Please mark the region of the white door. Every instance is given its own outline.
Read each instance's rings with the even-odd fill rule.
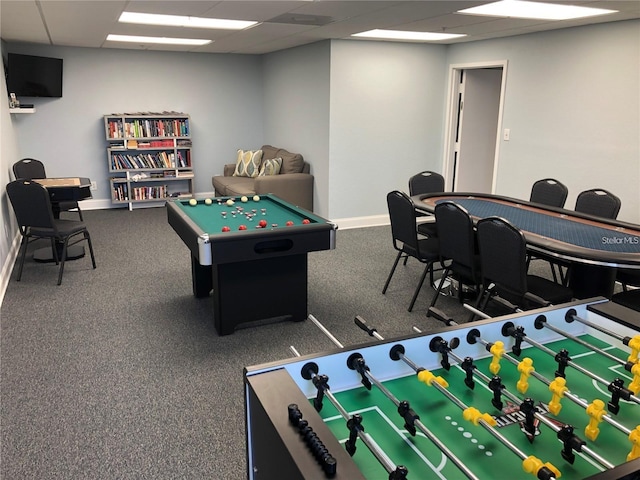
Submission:
[[[453,178],[452,185],[454,190],[458,192],[492,193],[496,158],[496,147],[499,140],[498,134],[503,68],[479,68],[459,70],[457,122],[453,138],[453,155],[452,170]]]

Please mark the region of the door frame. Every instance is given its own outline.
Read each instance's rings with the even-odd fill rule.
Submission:
[[[453,190],[455,141],[459,111],[458,110],[458,85],[461,71],[474,69],[497,68],[502,68],[502,75],[498,117],[491,193],[495,193],[500,150],[502,126],[507,74],[508,60],[491,61],[457,64],[450,64],[449,69],[448,92],[447,96],[445,132],[444,139],[443,174],[447,190]]]

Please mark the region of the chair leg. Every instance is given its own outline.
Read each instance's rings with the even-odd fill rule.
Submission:
[[[387,279],[383,289],[381,293],[385,294],[392,277],[394,273],[398,263],[403,253],[399,251],[397,255],[392,268]]]
[[[60,260],[60,264],[58,280],[57,285],[61,285],[64,267],[67,255],[67,251],[68,247],[69,237],[66,237],[64,240],[63,250],[62,253],[62,257]]]
[[[422,274],[418,285],[413,295],[408,311],[411,312],[412,310],[418,295],[422,287],[427,274],[429,271],[433,276],[433,263],[428,263],[425,268]]]
[[[92,262],[93,269],[96,269],[96,265],[94,253],[90,236],[88,231],[84,231],[84,237],[87,241],[89,249]]]
[[[450,269],[446,268],[443,273],[437,288],[436,291],[435,295],[431,303],[429,308],[434,307],[443,287],[445,281],[449,273]]]
[[[23,269],[24,261],[26,256],[26,252],[28,243],[28,238],[27,236],[23,236],[22,238],[20,250],[21,251],[20,256],[20,260],[17,279],[16,281],[20,281]]]
[[[84,221],[83,218],[82,212],[80,206],[77,207],[77,212],[79,216],[80,220],[80,221]]]

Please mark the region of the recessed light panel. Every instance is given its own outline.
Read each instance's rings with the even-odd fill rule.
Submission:
[[[615,10],[611,10],[571,5],[566,5],[527,1],[521,0],[504,0],[461,10],[456,13],[463,14],[480,15],[487,16],[520,18],[550,20],[567,20],[601,15],[615,13]]]
[[[122,12],[118,22],[127,23],[173,26],[196,28],[218,29],[241,30],[252,26],[259,22],[252,21],[248,21],[221,19],[172,15],[152,14],[129,12]]]
[[[139,36],[121,35],[109,34],[106,39],[107,41],[126,42],[146,44],[147,43],[182,45],[190,45],[199,46],[211,43],[212,41],[208,39],[197,39],[179,38],[161,37]]]
[[[350,35],[354,37],[380,39],[396,40],[415,41],[435,41],[451,39],[466,36],[463,34],[456,34],[440,33],[426,32],[404,31],[377,29],[372,30]]]

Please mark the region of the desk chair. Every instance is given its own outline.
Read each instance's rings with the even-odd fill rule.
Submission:
[[[568,194],[568,188],[560,182],[551,178],[546,178],[534,182],[531,191],[530,198],[530,202],[538,203],[547,206],[562,208],[564,207]],[[542,254],[530,255],[527,258],[528,263],[532,260],[537,259],[544,260],[548,262],[550,266],[554,281],[558,282],[558,276],[561,283],[565,283],[564,274],[561,266],[557,265],[559,273],[556,272],[556,263],[553,259]]]
[[[477,232],[480,254],[482,285],[482,292],[478,298],[478,307],[483,311],[491,299],[496,300],[512,310],[525,310],[570,301],[573,296],[572,290],[565,286],[535,275],[528,275],[526,259],[527,251],[525,238],[521,231],[506,220],[498,217],[489,217],[477,221]]]
[[[411,196],[420,194],[444,192],[445,181],[443,176],[435,172],[429,171],[424,171],[412,176],[409,180],[409,192]],[[435,225],[434,217],[430,216],[429,220],[418,224],[418,233],[425,236],[437,236],[437,229]],[[418,213],[419,217],[427,216],[423,213]]]
[[[57,285],[61,284],[68,247],[86,240],[89,247],[93,268],[97,268],[90,236],[84,222],[73,220],[63,220],[54,218],[49,195],[45,187],[35,182],[24,180],[15,180],[7,185],[6,190],[14,210],[22,237],[20,261],[17,279],[20,282],[28,243],[40,239],[49,239],[50,241],[56,265],[60,264]],[[62,244],[61,254],[58,253],[58,244]]]
[[[24,158],[13,165],[14,178],[27,180],[47,178],[44,164],[39,160],[28,158]],[[51,202],[56,219],[61,211],[77,211],[78,214],[81,221],[83,221],[83,216],[79,205],[77,201],[63,201],[59,202]]]
[[[581,192],[577,198],[574,210],[578,212],[610,219],[616,219],[621,207],[621,200],[609,191],[602,189],[592,189]]]
[[[434,307],[447,277],[451,276],[461,284],[475,286],[476,292],[480,293],[482,280],[480,266],[480,258],[478,252],[475,230],[473,222],[467,210],[453,202],[446,201],[436,204],[435,213],[440,252],[440,262],[444,270],[435,295],[431,303],[430,308]],[[462,302],[462,295],[459,296]]]
[[[414,305],[427,274],[430,273],[430,281],[433,286],[434,263],[439,259],[439,243],[437,238],[431,237],[419,239],[415,217],[415,210],[412,201],[405,193],[398,191],[392,191],[386,196],[391,224],[393,247],[398,253],[383,289],[382,293],[385,294],[392,277],[401,258],[413,257],[426,265],[412,298],[408,311],[412,311]]]
[[[535,181],[532,187],[530,197],[530,202],[539,203],[548,206],[563,208],[565,204],[568,194],[568,188],[560,182],[551,178]]]

